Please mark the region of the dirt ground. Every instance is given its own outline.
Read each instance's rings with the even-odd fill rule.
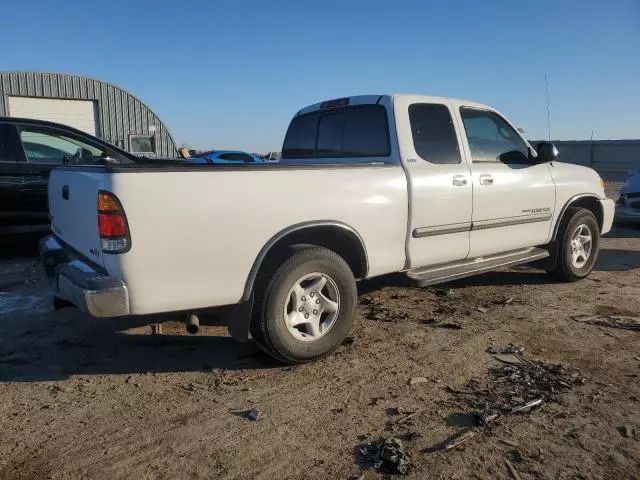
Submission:
[[[197,337],[188,336],[180,323],[164,322],[162,335],[152,335],[148,319],[95,320],[70,308],[53,313],[47,288],[30,249],[6,250],[0,265],[0,478],[113,478],[336,479],[385,477],[361,463],[358,446],[381,437],[402,437],[413,464],[407,478],[486,479],[511,478],[505,455],[522,479],[634,479],[640,476],[640,332],[577,322],[579,314],[640,314],[640,229],[618,227],[603,240],[598,264],[590,278],[574,284],[556,284],[540,271],[528,267],[505,270],[433,288],[410,288],[392,277],[361,285],[361,302],[353,331],[355,340],[320,362],[290,368],[277,364],[251,346],[234,343],[223,326],[205,325]],[[511,343],[525,346],[524,357],[560,363],[585,381],[528,413],[509,415],[448,452],[429,450],[468,425],[468,407],[452,390],[467,390],[470,380],[488,382],[489,370],[499,364],[486,349]],[[418,412],[397,431],[389,430],[389,414],[399,408]],[[253,422],[240,412],[258,408],[262,418]],[[462,329],[440,328],[437,323],[459,321]],[[411,377],[425,377],[428,382],[409,385]]]

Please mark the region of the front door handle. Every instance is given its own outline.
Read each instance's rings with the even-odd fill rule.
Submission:
[[[467,179],[465,176],[461,175],[454,175],[453,180],[453,185],[456,186],[465,186],[467,183]]]
[[[493,180],[492,176],[487,174],[482,174],[484,175],[480,175],[479,179],[480,185],[493,185]]]

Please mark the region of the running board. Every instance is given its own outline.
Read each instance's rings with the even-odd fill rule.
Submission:
[[[523,264],[549,257],[549,252],[541,248],[532,247],[525,249],[487,256],[453,262],[434,266],[417,268],[406,272],[407,276],[418,283],[423,286],[447,282],[466,277],[490,271],[504,267]]]

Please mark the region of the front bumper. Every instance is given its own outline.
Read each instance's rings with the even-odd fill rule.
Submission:
[[[600,202],[602,207],[603,215],[601,235],[603,235],[607,233],[611,230],[614,218],[615,210],[615,202],[611,199],[601,199]]]
[[[43,238],[40,242],[40,254],[46,275],[51,284],[56,296],[69,302],[81,310],[86,312],[95,317],[116,317],[130,314],[129,298],[128,289],[122,280],[104,274],[59,242],[53,234]]]
[[[621,220],[636,220],[640,221],[640,210],[632,208],[628,206],[619,204],[621,205],[616,205],[615,213],[616,219]]]

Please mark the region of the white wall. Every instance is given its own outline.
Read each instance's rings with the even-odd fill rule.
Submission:
[[[44,120],[59,123],[73,127],[95,136],[98,132],[97,123],[97,107],[95,101],[28,97],[8,96],[8,107],[9,115],[13,117],[30,118]]]

